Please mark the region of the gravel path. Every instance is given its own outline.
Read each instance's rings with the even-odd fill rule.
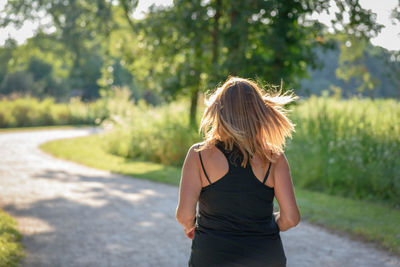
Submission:
[[[136,266],[140,267],[153,266],[187,266],[191,241],[185,237],[182,229],[175,220],[175,211],[178,194],[177,187],[114,174],[58,159],[41,151],[36,147],[41,143],[55,139],[87,135],[97,132],[94,128],[4,133],[0,134],[0,207],[16,218],[22,234],[27,256],[22,266]],[[333,234],[321,228],[302,221],[297,227],[281,233],[289,267],[337,266],[374,267],[400,266],[400,258],[377,249],[372,245]]]

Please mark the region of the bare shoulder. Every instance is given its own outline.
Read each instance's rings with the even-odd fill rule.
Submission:
[[[192,145],[191,148],[192,150],[193,148],[194,152],[198,152],[201,146],[205,145],[205,141],[201,141],[203,142],[199,142]],[[199,151],[206,152],[212,150],[212,147],[209,145],[204,147]]]
[[[286,173],[288,173],[290,170],[288,161],[284,152],[278,155],[274,155],[275,162],[272,164],[272,168],[271,170],[273,183],[275,184],[275,183],[277,179],[281,179],[280,177]]]
[[[213,146],[201,147],[205,144],[204,140],[203,142],[199,142],[192,145],[189,150],[188,153],[187,157],[195,159],[198,162],[201,156],[203,162],[209,162],[209,161],[213,162],[215,159],[216,154],[215,151],[219,149]]]
[[[283,168],[281,167],[285,168],[288,167],[289,164],[286,156],[284,152],[280,154],[275,156],[276,161],[275,164],[278,168]]]
[[[201,145],[203,145],[203,142],[199,142],[194,144],[190,147],[189,152],[194,153],[198,153],[198,150]]]
[[[186,157],[186,158],[190,159],[194,159],[198,153],[199,146],[200,147],[203,143],[204,142],[200,142],[193,144],[188,150]]]

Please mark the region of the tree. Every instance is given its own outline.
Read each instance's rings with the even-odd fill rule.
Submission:
[[[319,22],[308,18],[313,13],[329,12],[331,1],[313,0],[271,0],[233,1],[221,0],[201,1],[177,0],[172,7],[153,9],[144,21],[142,26],[146,33],[146,38],[150,38],[148,47],[155,48],[152,55],[156,63],[168,62],[165,67],[154,67],[163,78],[161,83],[164,90],[173,95],[190,91],[191,99],[190,117],[192,124],[195,117],[197,96],[198,88],[209,86],[222,78],[233,74],[277,84],[283,80],[288,87],[298,87],[300,79],[307,76],[307,67],[316,68],[320,63],[314,51],[315,47],[332,48],[332,43],[324,37],[326,30],[325,26]],[[379,32],[381,26],[375,22],[375,14],[362,8],[357,0],[333,0],[338,10],[332,23],[337,31],[348,32],[358,37],[367,39]]]
[[[369,43],[369,41],[363,38],[358,38],[354,35],[350,36],[346,35],[339,35],[340,47],[339,65],[336,71],[336,76],[344,81],[348,86],[352,81],[357,86],[356,90],[360,93],[366,92],[371,98],[373,95],[373,91],[377,85],[378,86],[380,81],[375,77],[368,68],[366,64],[366,49]],[[349,95],[350,91],[348,88],[347,92]]]
[[[9,62],[12,58],[12,54],[16,47],[17,47],[17,43],[14,39],[10,39],[10,38],[6,40],[4,46],[0,48],[0,85],[1,83],[8,72],[8,64]]]
[[[94,79],[94,84],[84,76],[85,72],[85,68],[89,64],[92,68],[95,64],[88,62],[99,56],[95,56],[90,59],[84,57],[89,54],[93,56],[93,51],[99,43],[99,37],[106,38],[113,26],[112,15],[112,4],[110,1],[102,0],[93,1],[85,0],[78,1],[74,0],[63,1],[59,0],[30,0],[28,1],[8,1],[0,15],[0,25],[5,26],[12,24],[18,27],[22,25],[24,21],[28,20],[42,22],[44,17],[51,18],[51,23],[47,24],[41,23],[41,28],[38,30],[47,30],[55,26],[56,32],[51,37],[55,40],[63,44],[71,53],[73,57],[73,64],[70,70],[69,76],[72,87],[87,86],[84,93],[84,97],[88,99],[98,96],[97,90],[99,89]]]
[[[13,93],[23,94],[27,94],[31,95],[34,84],[33,75],[30,73],[23,71],[18,71],[14,72],[8,72],[4,78],[0,86],[0,93],[5,95]]]
[[[173,6],[163,7],[152,7],[145,19],[135,20],[132,15],[138,4],[138,0],[92,0],[28,0],[26,1],[8,1],[4,9],[0,14],[0,25],[5,26],[11,23],[20,25],[27,20],[42,21],[43,14],[52,21],[48,24],[42,24],[42,28],[55,29],[53,33],[45,35],[62,45],[66,52],[61,56],[68,64],[69,88],[84,89],[85,98],[90,99],[96,97],[100,86],[106,88],[112,86],[118,77],[113,70],[120,62],[124,62],[124,69],[129,70],[136,82],[140,81],[140,90],[162,94],[167,101],[182,95],[189,96],[191,100],[189,115],[191,125],[195,126],[197,105],[199,92],[215,86],[229,75],[233,74],[277,84],[283,80],[288,87],[298,88],[300,79],[307,76],[307,67],[316,67],[320,63],[313,49],[317,47],[330,47],[330,42],[324,38],[326,30],[322,24],[308,17],[315,12],[320,13],[328,11],[332,2],[337,8],[332,22],[336,30],[368,39],[379,31],[380,27],[375,21],[375,16],[372,12],[361,7],[358,0],[266,0],[233,1],[221,0],[175,0]],[[120,40],[115,41],[116,35]]]
[[[225,67],[229,73],[249,77],[257,76],[277,85],[283,79],[288,86],[296,88],[299,84],[299,80],[307,75],[307,67],[316,68],[319,63],[313,49],[319,46],[331,48],[333,44],[324,39],[325,29],[324,25],[317,21],[308,19],[310,15],[314,13],[328,12],[331,1],[305,0],[294,1],[290,0],[282,0],[256,1],[241,1],[234,5],[225,2],[225,19],[222,27],[224,34],[224,44],[227,49],[225,57]],[[360,6],[358,1],[339,1],[334,1],[339,10],[332,21],[335,28],[339,28],[367,38],[374,35],[381,27],[375,23],[374,14]],[[349,22],[345,21],[343,14],[348,14]]]
[[[169,100],[175,99],[180,94],[188,95],[191,101],[189,113],[189,122],[191,126],[196,127],[196,117],[199,93],[205,86],[206,76],[209,72],[211,59],[211,42],[209,16],[202,0],[191,1],[187,0],[179,0],[174,2],[174,6],[170,7],[162,8],[151,7],[150,11],[144,20],[141,21],[138,25],[144,37],[142,42],[143,46],[147,48],[149,57],[152,58],[152,62],[158,62],[148,67],[151,78],[157,79],[162,89],[162,94]]]

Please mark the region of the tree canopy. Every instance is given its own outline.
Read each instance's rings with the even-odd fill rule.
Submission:
[[[1,89],[3,94],[11,90],[14,81],[25,75],[26,84],[36,84],[35,94],[54,94],[60,97],[77,94],[88,100],[98,97],[100,90],[108,90],[113,86],[129,86],[135,98],[143,98],[155,104],[162,100],[169,101],[181,96],[188,96],[191,100],[190,116],[191,122],[195,121],[199,93],[215,87],[229,75],[237,75],[273,84],[284,84],[285,88],[300,90],[303,79],[309,77],[310,70],[320,67],[324,62],[316,51],[325,51],[336,48],[336,43],[342,43],[341,38],[351,38],[353,47],[343,46],[337,76],[344,81],[356,80],[360,91],[370,90],[380,84],[363,64],[365,57],[358,49],[366,49],[369,39],[377,34],[383,26],[376,23],[376,16],[372,11],[362,8],[358,0],[336,0],[332,1],[314,0],[262,0],[240,1],[214,0],[175,0],[171,6],[151,6],[144,18],[137,19],[132,16],[138,4],[138,0],[96,1],[80,0],[54,1],[29,0],[25,1],[9,1],[0,13],[0,26],[12,24],[19,26],[26,20],[41,22],[37,34],[21,46],[13,45],[11,40],[0,50],[0,56],[5,62],[0,67]],[[331,12],[331,5],[336,6],[336,11],[331,16],[335,39],[325,25],[310,16],[315,13]],[[399,17],[397,9],[393,11],[393,18]]]

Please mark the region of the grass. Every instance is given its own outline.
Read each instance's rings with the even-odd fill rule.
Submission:
[[[11,267],[18,266],[20,261],[24,256],[23,246],[20,242],[22,237],[16,228],[16,224],[15,220],[6,213],[0,209],[0,267]]]
[[[180,170],[177,168],[155,163],[151,163],[144,161],[136,161],[112,154],[106,152],[102,141],[103,135],[99,133],[98,135],[94,135],[76,138],[71,138],[53,141],[45,143],[40,146],[41,149],[63,159],[74,161],[82,164],[96,168],[108,170],[113,172],[136,177],[139,178],[149,179],[149,176],[154,181],[176,185],[179,180],[180,174]]]
[[[390,251],[400,255],[400,210],[394,209],[383,203],[373,203],[368,201],[356,200],[307,190],[297,187],[295,189],[297,201],[302,215],[302,219],[325,227],[329,229],[344,231],[354,237],[375,242]],[[155,163],[143,161],[128,160],[124,157],[111,154],[106,152],[102,138],[105,138],[101,135],[96,135],[52,141],[41,145],[41,149],[58,157],[80,163],[89,166],[139,178],[175,185],[179,185],[179,182],[181,173],[180,168],[167,166]]]
[[[288,144],[286,151],[295,176],[300,187],[333,195],[340,195],[354,199],[372,200],[381,200],[386,201],[400,208],[400,169],[398,168],[400,155],[400,102],[393,99],[361,99],[337,100],[330,98],[323,98],[311,97],[295,107],[291,115],[296,124],[296,131],[293,138]]]
[[[307,99],[302,99],[289,107],[289,116],[296,125],[293,139],[287,139],[286,154],[291,164],[296,182],[296,186],[313,191],[323,192],[332,195],[339,195],[353,199],[372,201],[376,200],[385,201],[400,208],[400,170],[397,166],[400,155],[400,102],[393,99],[360,99],[356,98],[343,100],[314,96]],[[112,129],[104,139],[105,148],[108,152],[128,159],[149,161],[180,168],[184,160],[188,149],[191,144],[204,140],[195,128],[189,127],[188,112],[190,103],[184,98],[162,105],[154,107],[144,103],[130,103],[126,93],[125,98],[121,98],[113,104],[119,109],[109,107],[116,112],[102,122],[105,128]],[[202,104],[199,108],[199,113],[206,107]]]
[[[83,125],[62,125],[42,126],[21,127],[5,128],[0,128],[0,133],[15,132],[28,131],[47,130],[51,130],[70,129],[82,127],[89,127],[93,125],[81,124]]]
[[[392,252],[400,254],[400,210],[391,208],[383,203],[372,203],[364,200],[355,200],[339,196],[334,196],[323,193],[296,188],[296,197],[301,210],[302,218],[312,223],[327,227],[334,230],[344,231],[351,234],[354,237],[367,241],[376,241],[385,248]]]

